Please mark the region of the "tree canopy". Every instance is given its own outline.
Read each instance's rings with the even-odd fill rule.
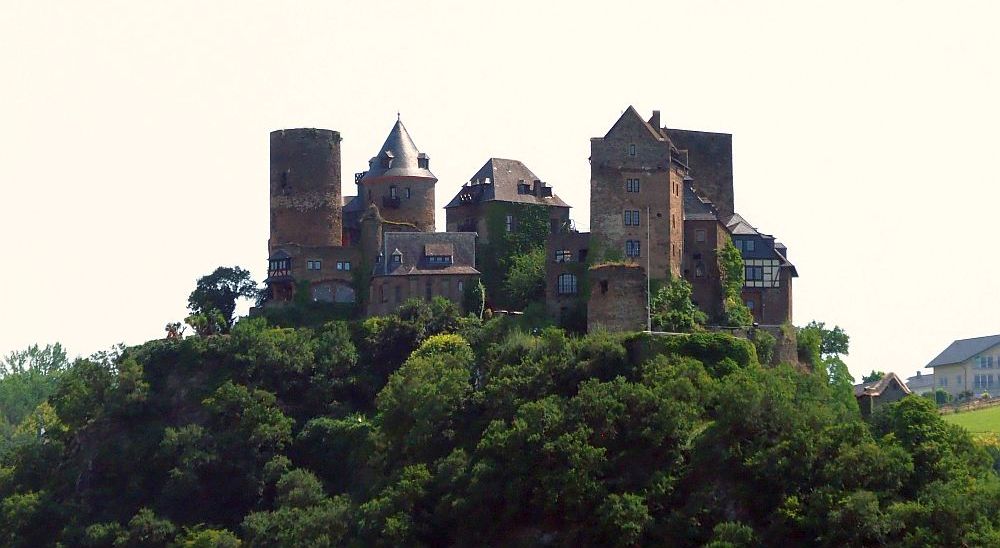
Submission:
[[[442,302],[410,301],[396,315],[307,327],[272,327],[262,318],[241,319],[227,335],[162,339],[66,365],[52,393],[17,425],[16,442],[0,453],[0,544],[14,546],[216,546],[633,545],[720,546],[792,545],[849,546],[996,545],[1000,538],[1000,485],[993,458],[964,430],[944,423],[930,400],[913,396],[879,408],[868,422],[838,398],[838,382],[824,369],[806,371],[786,365],[768,367],[758,363],[754,342],[719,333],[570,335],[555,327],[525,333],[510,317],[462,317]],[[821,328],[804,327],[805,353],[838,360],[846,345],[824,355]]]
[[[192,314],[188,321],[197,332],[210,334],[217,331],[228,332],[233,323],[236,303],[239,298],[254,299],[258,296],[258,289],[249,272],[235,265],[234,267],[219,267],[211,273],[198,279],[196,286],[188,298],[188,307]]]

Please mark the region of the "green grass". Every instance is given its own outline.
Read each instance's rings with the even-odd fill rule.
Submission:
[[[962,426],[974,434],[995,433],[1000,434],[1000,406],[980,410],[963,412],[943,415],[943,419],[948,422]]]

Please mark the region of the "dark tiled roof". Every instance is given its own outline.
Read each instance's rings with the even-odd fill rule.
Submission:
[[[712,203],[698,195],[696,191],[689,185],[686,185],[684,193],[684,213],[683,211],[684,220],[717,220],[718,216]]]
[[[895,373],[889,372],[876,382],[859,384],[854,386],[854,391],[856,398],[864,395],[871,396],[878,396],[894,382],[898,384],[903,392],[907,394],[912,393],[906,385]]]
[[[1000,335],[989,336],[966,339],[955,340],[948,347],[929,363],[926,367],[933,367],[952,364],[961,362],[994,346],[1000,344]]]
[[[383,177],[415,177],[436,178],[428,169],[419,166],[419,159],[427,159],[427,156],[419,151],[401,121],[397,120],[380,150],[369,162],[369,169],[365,174],[362,181]],[[383,164],[386,159],[391,160],[388,169]]]
[[[792,277],[798,277],[798,273],[796,267],[787,258],[787,247],[780,243],[771,235],[765,234],[760,232],[741,216],[736,212],[722,220],[729,232],[734,235],[743,235],[758,236],[772,243],[772,249],[775,257],[781,261],[781,267],[786,267],[790,269],[790,273]]]
[[[444,208],[456,207],[464,204],[497,201],[527,203],[560,207],[570,207],[554,194],[550,196],[538,196],[534,194],[536,182],[541,180],[521,162],[517,160],[496,158],[490,158],[470,179],[468,184],[464,185],[452,200]],[[530,185],[530,193],[524,194],[518,192],[519,183]],[[540,186],[546,184],[539,181]]]
[[[407,275],[480,274],[475,268],[475,246],[476,232],[439,232],[435,233],[413,232],[388,232],[383,235],[382,259],[376,266],[375,275],[387,275],[400,276]],[[430,264],[427,256],[449,256],[453,257],[451,264],[445,265]],[[391,256],[397,252],[403,256],[398,266],[391,263]],[[439,251],[449,251],[444,254]]]

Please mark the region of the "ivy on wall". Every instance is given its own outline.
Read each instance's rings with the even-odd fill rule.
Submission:
[[[485,224],[490,242],[477,245],[477,267],[482,274],[482,280],[486,290],[486,300],[493,308],[508,308],[514,301],[504,288],[504,282],[514,257],[544,247],[546,239],[550,231],[548,208],[543,205],[502,202],[490,202],[482,208]],[[506,218],[510,214],[513,218],[512,230],[507,231]]]

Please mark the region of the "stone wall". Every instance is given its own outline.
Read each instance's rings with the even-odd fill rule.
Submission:
[[[304,246],[339,246],[342,242],[341,184],[341,167],[340,134],[335,131],[320,129],[288,129],[270,132],[270,229],[269,252],[284,244],[294,243]]]
[[[722,216],[731,215],[734,211],[732,135],[728,134],[674,129],[668,129],[668,135],[677,147],[688,152],[688,163],[695,188],[701,194],[712,201]]]
[[[596,241],[590,252],[602,254],[602,258],[631,261],[645,267],[649,256],[651,277],[657,280],[664,280],[681,274],[683,238],[683,213],[682,209],[683,169],[672,160],[670,141],[655,136],[652,128],[631,112],[626,112],[605,137],[591,139],[591,229]],[[640,242],[640,257],[626,257],[626,242],[630,240]],[[639,211],[639,225],[625,225],[625,211]],[[639,192],[627,192],[626,183],[628,179],[639,179]]]
[[[472,275],[424,275],[404,275],[376,276],[372,278],[369,300],[368,315],[386,315],[395,312],[402,303],[408,299],[415,298],[429,300],[429,297],[441,296],[457,304],[464,314],[463,301],[464,290],[467,284],[475,283],[479,276]]]
[[[647,317],[646,278],[645,269],[636,265],[622,264],[605,264],[591,267],[588,274],[590,295],[588,306],[588,332],[603,330],[614,332],[631,331],[644,331],[647,327]]]
[[[585,301],[588,295],[588,253],[590,233],[567,232],[548,235],[546,243],[546,309],[549,317],[558,320]],[[573,294],[564,294],[559,292],[559,277],[564,274],[576,276],[577,293]],[[557,260],[557,251],[569,251],[569,260]]]
[[[436,179],[421,177],[381,177],[373,180],[367,179],[359,185],[359,195],[368,204],[375,204],[386,221],[415,225],[421,232],[435,232],[435,198],[434,191]],[[395,200],[392,196],[392,187],[395,187]]]
[[[692,300],[709,318],[713,322],[719,320],[722,315],[723,295],[721,275],[718,258],[718,250],[724,246],[728,237],[725,227],[716,220],[689,220],[684,222],[684,245],[683,276],[692,286]]]

